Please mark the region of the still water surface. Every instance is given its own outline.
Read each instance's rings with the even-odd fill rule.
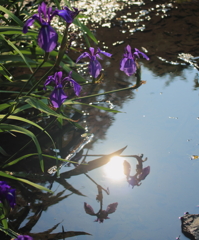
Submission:
[[[123,53],[124,47],[128,44],[141,50],[143,46],[147,51],[151,61],[141,61],[142,71],[142,79],[147,82],[136,90],[98,97],[97,101],[110,101],[122,113],[110,114],[94,110],[89,110],[89,115],[82,120],[82,125],[87,125],[87,132],[95,134],[95,141],[90,144],[88,155],[108,154],[127,146],[121,155],[143,155],[149,159],[143,163],[143,167],[150,166],[151,171],[141,185],[133,188],[128,184],[123,173],[123,160],[126,159],[131,165],[131,175],[135,175],[136,159],[132,157],[112,160],[115,164],[106,165],[89,172],[88,175],[104,188],[110,188],[110,196],[103,192],[103,210],[111,203],[119,202],[115,213],[109,214],[110,218],[101,223],[93,222],[96,218],[85,213],[84,202],[92,206],[95,212],[99,211],[100,203],[96,201],[97,189],[96,185],[84,174],[71,177],[66,181],[86,196],[77,195],[66,189],[65,194],[72,194],[60,202],[49,207],[42,214],[37,224],[32,228],[31,233],[43,232],[61,222],[54,232],[62,232],[61,225],[68,231],[83,231],[93,235],[72,237],[76,239],[146,240],[174,239],[180,235],[181,240],[187,239],[181,232],[181,224],[179,217],[186,212],[199,214],[199,194],[198,186],[199,178],[199,160],[190,160],[191,155],[199,155],[199,140],[198,135],[199,119],[198,105],[199,99],[199,90],[195,87],[198,70],[189,65],[174,65],[169,61],[180,61],[177,57],[186,48],[187,52],[197,56],[197,52],[194,52],[195,45],[188,46],[185,38],[176,41],[175,30],[168,30],[172,19],[178,19],[177,14],[182,14],[181,10],[190,8],[190,4],[173,7],[167,6],[170,15],[158,18],[156,14],[145,13],[147,8],[163,9],[163,5],[156,8],[156,4],[146,2],[141,13],[152,17],[152,25],[148,24],[145,31],[132,34],[126,31],[129,27],[122,22],[118,25],[119,20],[123,14],[130,13],[134,14],[139,6],[125,7],[111,23],[113,34],[109,35],[111,29],[100,27],[95,34],[107,51],[113,53],[113,60],[105,59],[104,68],[104,82],[97,88],[96,92],[106,91],[135,84],[134,78],[125,76],[119,69],[119,63]],[[52,189],[57,193],[65,190],[59,183],[54,183]],[[124,43],[113,45],[112,43],[123,39]],[[186,23],[190,24],[190,21],[182,21],[182,26],[187,27]],[[71,166],[60,171],[62,172],[75,168]],[[86,161],[92,160],[98,157],[87,157]],[[170,62],[164,62],[157,58],[158,56]],[[183,30],[180,36],[187,33]],[[86,146],[83,153],[86,154]],[[177,12],[176,7],[181,9]],[[144,21],[149,21],[146,17]]]
[[[136,239],[134,240],[174,239],[180,235],[180,239],[187,239],[181,233],[181,226],[179,218],[187,211],[191,213],[199,213],[198,186],[199,177],[198,170],[199,160],[189,160],[192,154],[199,154],[199,143],[197,131],[199,122],[197,119],[199,95],[198,92],[193,90],[193,80],[197,71],[191,68],[183,70],[184,77],[176,77],[174,82],[169,86],[165,86],[166,77],[161,78],[154,77],[153,72],[143,67],[143,79],[147,79],[147,83],[140,88],[136,94],[136,98],[123,104],[122,113],[115,115],[115,121],[107,131],[105,140],[96,142],[88,154],[108,154],[127,145],[129,146],[124,150],[123,154],[127,155],[138,154],[142,154],[149,159],[142,165],[151,167],[151,172],[142,183],[141,187],[136,186],[132,189],[127,182],[125,178],[119,175],[118,179],[111,173],[115,171],[114,166],[109,174],[106,165],[89,173],[92,178],[104,188],[110,187],[110,195],[104,194],[104,209],[109,203],[118,202],[118,206],[116,212],[110,215],[110,219],[105,220],[102,224],[94,222],[95,218],[85,213],[83,206],[84,202],[90,204],[96,212],[99,210],[99,204],[95,199],[97,192],[97,188],[85,175],[75,176],[68,180],[71,185],[82,192],[87,197],[72,195],[58,204],[49,208],[47,212],[43,213],[40,219],[39,224],[34,227],[33,232],[42,232],[46,226],[51,226],[63,220],[62,224],[69,230],[86,231],[94,236],[79,236],[75,239]],[[130,162],[132,167],[131,174],[135,173],[136,158],[125,158]],[[61,191],[62,187],[54,185],[54,190]],[[119,165],[122,172],[123,171],[121,165]]]

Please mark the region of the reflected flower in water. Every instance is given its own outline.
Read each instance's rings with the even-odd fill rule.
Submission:
[[[141,173],[139,174],[136,173],[134,176],[130,176],[130,178],[131,179],[127,180],[132,187],[133,188],[135,186],[139,186],[141,185],[140,181],[144,180],[146,177],[150,172],[150,166],[146,166],[148,167],[143,168]]]
[[[132,187],[133,189],[135,185],[136,186],[140,186],[141,185],[140,180],[137,179],[137,174],[133,176],[130,176],[130,179],[126,181],[128,181],[128,182]]]
[[[106,210],[101,210],[97,213],[95,213],[93,209],[90,205],[85,202],[84,204],[84,208],[86,213],[93,216],[97,216],[97,219],[94,221],[97,222],[103,223],[104,219],[109,219],[108,214],[114,213],[115,212],[118,205],[118,203],[116,202],[109,205],[108,205]]]
[[[39,22],[39,23],[41,26],[38,36],[38,45],[46,52],[50,52],[54,50],[57,45],[58,37],[58,35],[55,30],[51,27],[50,23],[54,16],[58,14],[58,10],[54,10],[54,12],[50,6],[49,9],[43,1],[42,3],[38,8],[38,14],[35,14],[26,21],[23,28],[23,33],[27,33],[28,31],[28,27],[32,26],[35,21]]]
[[[81,86],[74,80],[73,80],[71,76],[72,74],[72,70],[67,77],[63,78],[62,77],[63,73],[60,71],[58,72],[57,72],[53,75],[49,76],[46,80],[44,84],[44,90],[46,90],[46,86],[52,82],[55,84],[54,90],[53,91],[50,96],[51,104],[52,102],[53,107],[58,108],[62,105],[62,104],[67,98],[67,96],[63,90],[63,89],[68,83],[73,88],[76,95],[79,96],[81,90]]]
[[[33,238],[27,235],[20,235],[15,239],[13,240],[33,240]]]
[[[4,204],[5,201],[9,204],[11,208],[15,208],[14,207],[16,204],[16,202],[15,189],[11,189],[11,187],[4,181],[0,181],[0,202]]]
[[[127,181],[130,175],[131,167],[131,166],[128,161],[124,160],[123,164],[124,172],[125,176],[126,174],[127,179]]]
[[[92,47],[89,48],[90,52],[91,53],[85,52],[78,57],[76,61],[76,63],[82,59],[83,58],[88,57],[90,60],[89,67],[88,65],[89,74],[92,75],[93,78],[97,78],[99,75],[102,69],[102,67],[100,63],[97,59],[97,58],[102,59],[102,57],[98,54],[103,54],[108,57],[110,57],[113,55],[109,53],[101,50],[100,49],[99,47],[95,53],[95,49]]]
[[[141,175],[140,173],[137,177],[139,181],[144,180],[146,177],[150,172],[150,166],[148,166],[144,168],[143,169],[141,173]]]
[[[139,56],[141,56],[147,60],[149,60],[149,57],[147,55],[140,51],[136,48],[134,48],[134,52],[132,54],[131,46],[129,45],[127,45],[125,49],[125,54],[124,52],[123,58],[120,63],[120,70],[125,72],[124,73],[128,76],[129,76],[133,75],[136,72],[137,68],[137,66],[136,59],[141,57]]]

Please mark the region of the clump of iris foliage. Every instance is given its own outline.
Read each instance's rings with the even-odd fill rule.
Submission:
[[[64,108],[69,107],[73,104],[85,104],[77,100],[98,95],[81,96],[86,81],[76,70],[79,62],[85,58],[89,59],[88,72],[92,77],[91,81],[86,84],[95,84],[100,76],[102,68],[100,61],[102,60],[102,55],[111,58],[112,54],[101,50],[97,45],[97,40],[90,30],[80,22],[84,10],[72,7],[66,0],[66,7],[60,8],[59,0],[53,1],[47,5],[47,4],[41,1],[35,1],[32,5],[23,0],[17,1],[1,1],[0,12],[0,82],[1,86],[0,111],[0,132],[10,134],[15,132],[23,134],[29,137],[30,141],[21,150],[28,146],[30,142],[34,143],[38,153],[30,153],[16,158],[16,154],[7,157],[4,163],[1,162],[0,177],[20,181],[42,190],[51,192],[50,190],[26,179],[17,177],[3,169],[15,164],[28,157],[37,155],[41,170],[44,172],[44,156],[54,158],[57,163],[58,160],[67,161],[56,156],[51,156],[43,154],[37,137],[32,131],[20,126],[21,122],[34,126],[47,135],[51,141],[54,148],[56,148],[55,143],[53,139],[48,132],[48,127],[53,124],[69,121],[77,126],[79,124],[66,115]],[[136,48],[133,51],[129,45],[124,48],[124,54],[121,58],[120,68],[127,76],[136,75],[137,79],[136,85],[127,89],[139,87],[142,83],[140,76],[140,69],[137,59],[142,57],[148,60],[150,59]],[[6,182],[0,180],[0,193],[1,221],[4,229],[8,229],[7,217],[10,210],[15,207],[15,190],[10,187]],[[71,45],[69,36],[71,23],[77,25],[83,33],[88,50],[80,54],[76,61],[72,61],[70,57],[70,52],[76,50],[69,45]],[[38,110],[38,117],[42,112],[45,116],[52,117],[52,121],[44,128],[23,114],[25,110],[35,109]],[[61,21],[65,28],[63,35],[51,25],[54,19]],[[20,77],[16,77],[11,73],[10,69],[15,69],[17,73],[22,67],[27,69],[28,74]],[[16,236],[16,239],[33,239],[28,236]],[[4,149],[0,145],[0,151],[4,156],[8,156]],[[96,106],[107,111],[118,112],[112,109]],[[125,89],[111,90],[105,94],[125,90]],[[72,98],[68,93],[71,88],[74,93]],[[42,78],[37,76],[42,72]]]

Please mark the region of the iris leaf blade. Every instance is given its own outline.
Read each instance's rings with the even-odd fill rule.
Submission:
[[[7,14],[8,14],[8,16],[16,22],[19,26],[23,27],[23,23],[20,19],[7,9],[2,6],[0,6],[0,11],[2,11]]]
[[[33,71],[31,67],[27,61],[25,57],[20,51],[11,41],[7,39],[2,35],[1,35],[8,44],[19,54],[25,63],[33,74]]]
[[[49,133],[42,128],[42,127],[35,123],[25,118],[12,115],[10,115],[6,118],[9,119],[16,120],[20,121],[25,122],[38,128],[44,132],[44,133],[48,135],[48,136],[51,140],[54,146],[55,146],[55,144],[52,138]],[[0,119],[4,118],[6,116],[1,114],[0,115]]]
[[[40,166],[42,171],[44,172],[44,163],[43,161],[41,148],[39,143],[35,135],[30,131],[21,127],[15,125],[3,123],[1,123],[0,128],[0,132],[10,131],[13,132],[19,132],[17,133],[25,134],[25,135],[30,137],[33,141],[34,142],[37,149],[38,155],[40,162]]]
[[[15,180],[17,180],[23,182],[32,186],[40,190],[43,190],[48,192],[53,193],[52,191],[47,188],[44,187],[38,184],[37,184],[25,179],[15,177],[12,175],[6,173],[2,171],[0,171],[0,176],[8,178]]]
[[[33,98],[30,97],[24,101],[26,102],[34,108],[35,108],[50,115],[54,116],[58,118],[60,117],[60,118],[70,121],[74,121],[75,123],[75,120],[73,120],[64,116],[60,114],[59,114],[46,105],[45,103],[38,99]]]

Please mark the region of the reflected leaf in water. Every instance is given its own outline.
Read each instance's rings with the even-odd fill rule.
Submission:
[[[64,188],[70,191],[75,194],[82,196],[86,196],[78,190],[76,189],[63,178],[55,178],[55,181],[62,185]]]
[[[89,161],[87,165],[80,165],[78,166],[74,169],[60,174],[60,177],[63,178],[70,178],[72,176],[79,175],[95,169],[100,167],[106,164],[110,161],[111,157],[117,156],[121,154],[124,150],[126,147],[123,148],[115,152],[91,161]]]
[[[42,233],[34,234],[30,234],[33,236],[34,240],[48,239],[49,240],[63,240],[64,238],[68,238],[80,235],[91,235],[91,234],[86,232],[80,231],[71,231],[63,232],[64,231],[57,233],[47,234],[46,232]]]
[[[127,45],[125,49],[125,54],[124,52],[123,58],[120,63],[120,70],[125,72],[124,73],[128,76],[130,76],[137,72],[136,71],[138,67],[138,63],[136,61],[137,58],[140,58],[140,55],[147,60],[149,60],[149,57],[147,55],[140,51],[136,48],[135,47],[133,54],[130,45]]]
[[[102,210],[100,209],[98,213],[95,213],[93,209],[90,205],[85,202],[84,204],[84,208],[86,213],[92,216],[97,216],[97,220],[96,218],[95,222],[100,222],[101,224],[104,220],[105,219],[109,219],[108,215],[115,212],[118,205],[118,203],[116,202],[108,205],[106,210]]]

